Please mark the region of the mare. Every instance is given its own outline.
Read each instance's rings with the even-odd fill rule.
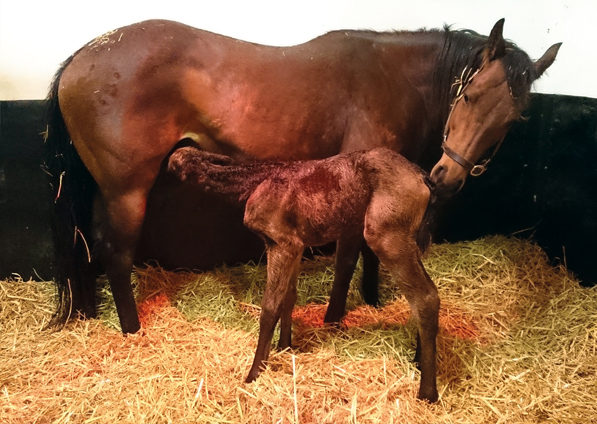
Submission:
[[[426,174],[402,156],[384,147],[347,153],[320,160],[273,163],[263,162],[235,165],[229,157],[206,152],[192,147],[183,147],[174,151],[168,162],[168,170],[182,180],[235,204],[245,206],[244,224],[261,237],[265,244],[267,256],[267,283],[261,305],[259,338],[254,360],[246,381],[251,382],[257,378],[268,357],[275,326],[281,320],[278,349],[290,348],[292,311],[297,297],[297,281],[300,261],[306,247],[323,245],[341,239],[358,242],[363,238],[387,268],[407,299],[418,325],[416,359],[422,372],[418,397],[435,403],[438,397],[436,382],[436,340],[440,302],[437,289],[422,265],[421,254],[429,244],[428,219],[433,217],[433,194]],[[331,296],[346,300],[349,284],[335,280]]]
[[[50,178],[54,203],[54,240],[57,267],[58,307],[52,323],[64,323],[72,316],[94,317],[96,313],[96,275],[104,270],[111,287],[123,333],[135,333],[140,327],[131,281],[134,256],[145,216],[147,198],[168,154],[181,142],[191,140],[201,149],[229,156],[237,160],[270,159],[300,160],[325,158],[339,153],[384,146],[416,162],[426,148],[440,150],[442,134],[446,150],[430,175],[439,190],[449,196],[463,185],[469,165],[475,163],[490,146],[497,145],[525,107],[531,84],[554,62],[559,45],[552,46],[535,62],[513,43],[503,40],[503,19],[497,22],[488,37],[469,31],[437,30],[409,32],[334,31],[294,47],[270,47],[237,40],[169,21],[151,20],[113,30],[89,42],[64,62],[56,74],[48,95],[48,125],[45,137],[45,166]],[[350,245],[340,238],[336,249],[348,269],[354,264],[363,243]],[[365,255],[364,269],[378,269],[375,255]],[[364,297],[370,304],[377,301],[377,284],[362,285],[376,290]]]

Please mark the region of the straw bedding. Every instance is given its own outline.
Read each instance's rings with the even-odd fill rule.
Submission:
[[[564,269],[550,266],[543,251],[532,243],[512,238],[494,237],[466,243],[434,245],[423,263],[439,288],[442,304],[438,342],[438,358],[440,401],[436,406],[417,401],[418,373],[411,363],[416,328],[409,320],[408,306],[382,271],[383,309],[364,307],[356,289],[351,289],[348,315],[341,330],[321,326],[333,274],[333,260],[325,257],[304,262],[299,284],[299,301],[294,313],[294,350],[271,353],[268,370],[253,384],[243,384],[256,346],[259,308],[266,273],[265,266],[245,265],[221,268],[207,273],[167,272],[157,267],[138,269],[134,275],[143,329],[138,334],[122,337],[109,290],[103,287],[99,320],[74,321],[58,331],[43,330],[54,309],[51,282],[0,281],[0,418],[5,423],[398,423],[596,423],[597,415],[597,288],[582,288]]]

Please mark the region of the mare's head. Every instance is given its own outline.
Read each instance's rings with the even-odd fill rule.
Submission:
[[[476,57],[462,68],[451,89],[451,105],[444,131],[444,138],[442,146],[444,153],[431,172],[431,177],[440,193],[450,196],[460,190],[469,174],[476,176],[483,173],[487,164],[500,145],[512,123],[520,118],[523,111],[527,104],[531,85],[555,60],[560,44],[550,47],[540,59],[534,62],[521,50],[511,43],[504,40],[502,33],[504,21],[503,19],[496,23],[488,38],[483,38]],[[489,158],[479,161],[486,152],[490,152],[493,146],[493,152]]]

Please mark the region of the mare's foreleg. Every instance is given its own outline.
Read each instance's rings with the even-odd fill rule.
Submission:
[[[135,300],[131,284],[131,275],[136,247],[145,214],[146,196],[140,192],[131,192],[115,196],[102,196],[100,205],[95,210],[101,215],[96,218],[96,231],[99,235],[99,250],[98,254],[107,276],[114,299],[123,334],[138,332],[140,325]]]
[[[247,384],[254,381],[262,370],[268,357],[275,327],[280,317],[284,317],[282,322],[279,347],[284,348],[290,346],[291,338],[291,316],[296,296],[296,279],[303,249],[303,246],[288,246],[282,247],[277,244],[270,243],[267,247],[267,283],[261,306],[259,337],[254,359],[252,366],[246,379]]]
[[[358,259],[361,247],[365,244],[362,235],[363,231],[361,227],[354,235],[340,237],[336,244],[335,269],[334,280],[329,303],[324,320],[325,323],[339,323],[345,314],[347,297],[350,285]]]
[[[421,379],[418,398],[433,402],[437,401],[438,397],[436,378],[436,339],[438,331],[438,323],[440,302],[437,289],[425,270],[420,259],[420,252],[415,240],[405,231],[392,231],[386,227],[383,234],[373,231],[365,232],[366,240],[385,266],[389,269],[390,273],[409,303],[413,316],[417,321],[418,327],[417,348]]]
[[[377,307],[380,306],[379,293],[379,266],[380,262],[377,256],[366,243],[363,243],[361,251],[363,259],[363,271],[361,285],[360,289],[362,297],[366,304]]]

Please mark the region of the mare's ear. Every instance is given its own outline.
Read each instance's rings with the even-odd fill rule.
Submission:
[[[543,74],[546,69],[552,65],[556,57],[560,47],[562,43],[556,43],[549,48],[543,55],[543,56],[534,63],[536,78],[537,79]]]
[[[487,47],[485,48],[484,55],[486,61],[491,61],[498,58],[502,57],[505,53],[506,49],[506,45],[503,36],[503,28],[505,20],[506,19],[502,18],[495,24],[489,36]]]

